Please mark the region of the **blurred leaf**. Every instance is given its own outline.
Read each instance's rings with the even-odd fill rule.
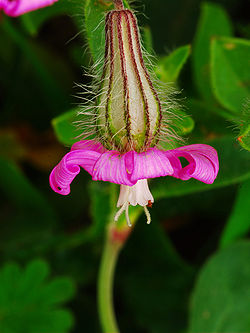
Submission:
[[[62,303],[71,299],[74,294],[75,287],[71,279],[59,277],[47,282],[49,268],[46,262],[42,260],[34,260],[28,264],[25,270],[21,270],[19,266],[14,263],[7,264],[0,270],[0,329],[1,333],[49,333],[67,333],[73,324],[73,317],[70,311],[59,308]]]
[[[227,109],[238,114],[242,109],[243,103],[246,102],[247,97],[250,98],[250,41],[240,39],[223,37],[221,38],[214,38],[211,43],[211,76],[214,93],[219,102]]]
[[[36,221],[45,219],[45,220],[53,223],[55,216],[53,211],[51,207],[47,201],[39,191],[35,188],[18,168],[15,164],[0,157],[0,186],[2,191],[11,202],[15,204],[17,209],[18,208],[23,211],[27,210],[29,213]]]
[[[117,284],[122,286],[123,299],[133,318],[139,326],[141,331],[159,333],[164,333],[168,332],[175,333],[183,331],[186,327],[188,304],[188,295],[193,280],[194,270],[179,258],[171,243],[164,233],[163,229],[156,223],[150,224],[150,230],[140,221],[136,226],[127,244],[118,264],[117,277]],[[125,331],[135,331],[131,327],[130,321]]]
[[[58,141],[66,145],[71,145],[75,142],[79,140],[78,136],[82,134],[83,130],[79,128],[77,128],[76,123],[79,119],[78,116],[79,108],[76,108],[63,114],[53,119],[52,120],[52,125],[56,134]]]
[[[65,96],[64,91],[58,81],[53,77],[45,64],[41,58],[41,50],[37,51],[36,49],[30,42],[22,33],[8,18],[4,18],[2,25],[3,30],[13,42],[17,45],[27,61],[28,58],[29,63],[38,79],[38,81],[41,85],[44,91],[44,98],[46,98],[50,107],[58,108],[58,106],[62,106],[65,104],[65,100],[67,100]]]
[[[71,280],[69,278],[63,277],[59,277],[48,283],[47,284],[43,289],[43,294],[41,298],[40,297],[40,302],[42,298],[42,303],[49,305],[56,305],[71,299],[74,293],[74,287]]]
[[[231,24],[227,15],[223,9],[218,4],[212,3],[202,3],[201,13],[194,42],[192,56],[193,74],[195,83],[202,97],[206,100],[213,100],[213,95],[211,87],[210,78],[210,40],[216,36],[231,36],[232,32]]]
[[[210,104],[207,102],[200,100],[189,98],[184,105],[185,109],[191,115],[193,120],[195,123],[195,127],[192,133],[190,143],[196,143],[204,140],[209,141],[223,137],[232,135],[232,123],[235,128],[235,120],[231,112],[230,113],[223,109]],[[232,142],[235,142],[235,137],[232,137]]]
[[[105,13],[109,10],[113,9],[113,5],[112,1],[106,0],[102,1],[102,0],[91,1],[93,0],[86,0],[84,10],[84,14],[85,18],[84,22],[86,35],[90,51],[94,61],[96,64],[98,61],[98,67],[101,67],[100,59],[102,60],[104,52],[105,44]],[[125,8],[129,8],[127,0],[123,0]]]
[[[29,34],[33,36],[37,35],[39,30],[44,23],[53,17],[61,15],[74,15],[75,22],[78,22],[83,19],[79,14],[83,12],[83,8],[85,0],[60,0],[52,5],[35,11],[30,12],[19,17],[19,19],[25,29]],[[83,28],[80,25],[79,23],[79,28]],[[75,16],[79,16],[76,18]]]
[[[146,26],[142,28],[142,35],[143,45],[146,50],[149,53],[147,54],[152,54],[154,53],[153,44],[152,34],[151,30],[149,26]]]
[[[28,33],[33,36],[37,35],[39,26],[41,23],[40,19],[39,21],[38,19],[35,25],[35,21],[32,18],[32,14],[30,13],[28,13],[20,16],[20,20],[23,26]],[[38,15],[38,17],[41,17],[41,15]]]
[[[196,125],[197,121],[201,121],[204,131],[208,132],[212,130],[218,132],[216,133],[230,134],[230,131],[228,131],[228,124],[225,120],[235,121],[235,116],[230,112],[224,109],[204,101],[191,98],[188,98],[185,104],[189,113],[193,116]],[[226,119],[222,119],[222,117],[225,118]]]
[[[22,158],[25,154],[25,149],[21,143],[19,142],[14,130],[8,129],[4,130],[0,130],[0,157],[5,157],[3,158],[14,160],[18,160]]]
[[[245,333],[250,331],[249,301],[250,299],[250,242],[241,241],[215,254],[205,265],[202,269],[194,290],[192,301],[192,305],[190,317],[190,324],[189,333],[213,333],[215,332],[226,333],[230,332]]]
[[[0,186],[2,197],[2,207],[0,215],[1,222],[6,222],[1,224],[0,245],[2,255],[13,258],[32,256],[39,248],[50,244],[52,233],[57,221],[57,217],[52,207],[42,193],[36,189],[14,163],[0,157]],[[32,252],[29,250],[32,246]]]
[[[248,180],[242,184],[239,190],[238,195],[231,214],[223,231],[220,241],[220,246],[223,247],[234,242],[238,238],[246,236],[250,229],[250,180]]]
[[[239,130],[239,134],[237,139],[240,145],[245,149],[249,151],[250,151],[250,98],[244,106],[243,105],[243,110],[241,116],[240,115],[240,120],[238,123]]]
[[[185,135],[191,132],[194,128],[195,124],[193,119],[183,111],[178,109],[176,110],[175,111],[175,117],[173,120],[173,125],[172,125],[175,131],[178,135]]]
[[[161,178],[154,181],[153,194],[155,199],[171,197],[176,197],[187,194],[209,190],[238,183],[250,178],[250,155],[247,151],[243,151],[238,145],[232,143],[233,137],[226,137],[207,142],[206,143],[212,146],[217,150],[220,163],[220,169],[217,178],[213,184],[209,185],[192,179],[185,181],[168,177]]]
[[[168,83],[177,81],[179,75],[182,68],[186,62],[191,52],[191,48],[190,45],[186,45],[178,48],[169,55],[161,58],[158,63],[155,70],[157,75],[161,81]]]
[[[88,118],[90,117],[83,114],[79,114],[81,108],[75,108],[53,119],[52,120],[52,125],[58,140],[62,143],[66,145],[71,145],[76,142],[79,141],[84,133],[88,133],[89,129],[88,128],[88,124],[94,120]],[[86,139],[93,139],[95,135],[90,135],[87,137],[83,137]]]
[[[250,151],[250,124],[246,124],[248,125],[244,127],[240,132],[240,134],[237,139],[241,146],[245,149],[249,151]]]

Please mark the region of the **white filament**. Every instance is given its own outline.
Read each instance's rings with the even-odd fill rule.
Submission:
[[[147,224],[150,224],[151,222],[151,217],[149,212],[146,206],[144,206],[144,211],[147,218]]]
[[[144,209],[145,214],[147,218],[147,224],[150,224],[151,220],[151,217],[149,212],[147,208],[147,205],[154,202],[154,199],[150,191],[148,186],[147,179],[142,179],[144,180],[138,180],[136,184],[132,186],[121,185],[120,189],[120,193],[117,204],[117,207],[121,207],[116,214],[114,219],[116,222],[125,210],[125,215],[128,226],[132,226],[129,216],[129,205],[135,206],[138,205],[142,206]]]

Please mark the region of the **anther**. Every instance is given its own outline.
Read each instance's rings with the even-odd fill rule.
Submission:
[[[147,207],[152,208],[152,204],[153,204],[151,200],[148,200],[148,202]]]

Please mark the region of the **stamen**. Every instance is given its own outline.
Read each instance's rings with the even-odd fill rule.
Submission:
[[[128,203],[126,200],[123,205],[121,207],[116,214],[114,218],[115,222],[117,222],[122,213],[125,211],[128,204]]]
[[[132,226],[129,216],[129,202],[127,202],[125,213],[127,224],[129,227],[133,227]]]
[[[151,222],[151,217],[149,212],[146,206],[143,206],[145,214],[147,218],[147,224],[150,224]]]

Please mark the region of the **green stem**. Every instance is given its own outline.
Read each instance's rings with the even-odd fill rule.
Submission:
[[[104,333],[119,333],[119,328],[118,328],[115,316],[113,304],[113,288],[114,276],[115,268],[117,260],[121,247],[121,243],[112,240],[111,233],[111,228],[109,228],[108,231],[104,249],[103,251],[100,268],[98,282],[98,300],[99,314],[102,328]]]

